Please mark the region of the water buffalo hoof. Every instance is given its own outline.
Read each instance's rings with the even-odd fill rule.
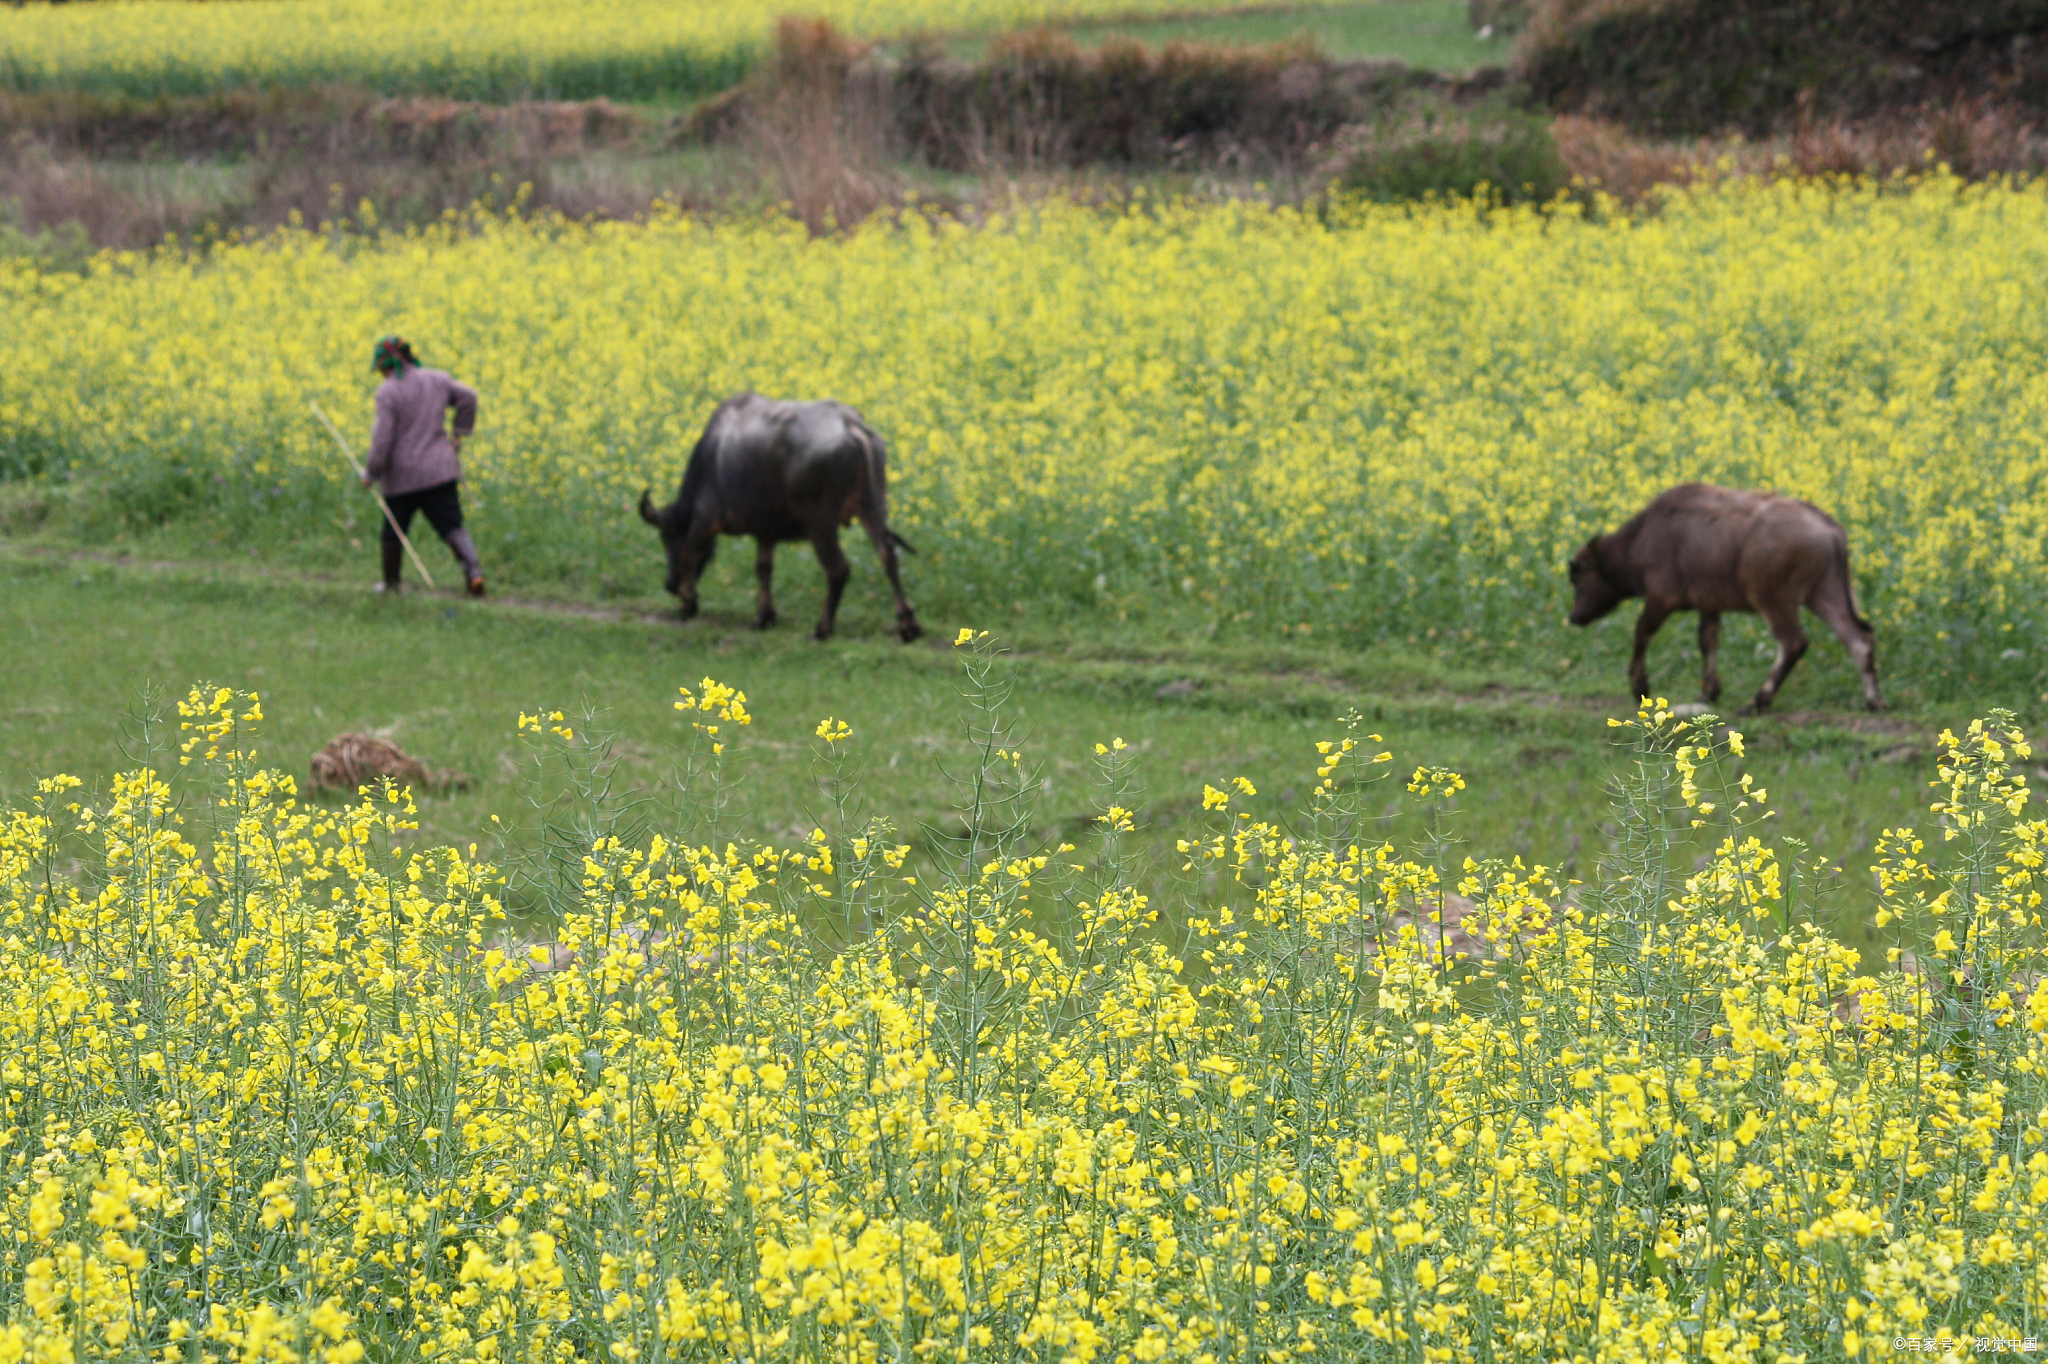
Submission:
[[[906,618],[898,622],[898,635],[905,644],[913,642],[922,636],[924,632],[919,622],[912,618]]]
[[[699,606],[695,600],[682,602],[679,612],[679,620],[688,621],[696,617],[699,612]]]
[[[755,629],[764,631],[773,627],[778,621],[779,617],[773,608],[765,611],[758,613],[755,622]]]
[[[815,641],[822,642],[829,641],[833,634],[833,625],[821,621],[811,632],[811,638]]]

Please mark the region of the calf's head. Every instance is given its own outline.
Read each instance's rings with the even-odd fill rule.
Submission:
[[[660,532],[667,563],[664,590],[671,594],[678,593],[684,574],[683,548],[688,532],[688,514],[682,505],[681,499],[667,507],[657,508],[652,504],[650,491],[644,490],[638,505],[639,515]]]
[[[1570,562],[1568,570],[1574,592],[1574,600],[1569,616],[1570,623],[1579,626],[1589,625],[1613,611],[1629,595],[1612,581],[1603,564],[1597,536],[1588,541]]]

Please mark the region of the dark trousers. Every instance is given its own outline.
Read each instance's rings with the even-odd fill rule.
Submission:
[[[481,572],[474,544],[464,527],[457,482],[450,481],[385,499],[398,528],[389,519],[383,525],[381,535],[383,576],[387,586],[395,588],[399,581],[402,562],[402,549],[398,530],[409,530],[416,513],[421,513],[447,543],[471,584],[471,591],[477,591]]]
[[[457,482],[450,481],[429,487],[387,497],[386,501],[399,529],[409,531],[416,512],[423,513],[435,531],[445,539],[464,525]],[[390,521],[386,521],[382,529],[382,537],[389,544],[397,546],[400,540]]]

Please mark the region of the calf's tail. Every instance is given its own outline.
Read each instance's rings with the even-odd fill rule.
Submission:
[[[892,528],[888,528],[887,534],[891,542],[896,546],[907,553],[916,554],[917,552],[914,546]]]
[[[1873,627],[1860,611],[1856,596],[1853,577],[1850,567],[1846,536],[1839,537],[1835,549],[1836,567],[1841,579],[1842,587],[1851,615],[1859,626],[1867,632],[1873,631]]]

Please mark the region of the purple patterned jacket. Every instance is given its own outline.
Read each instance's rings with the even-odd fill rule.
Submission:
[[[386,496],[397,496],[461,478],[455,443],[474,429],[478,400],[475,390],[439,370],[408,367],[401,375],[387,377],[376,391],[376,413],[366,471],[372,479],[381,481]],[[443,427],[443,414],[450,406],[455,409],[453,441]]]

